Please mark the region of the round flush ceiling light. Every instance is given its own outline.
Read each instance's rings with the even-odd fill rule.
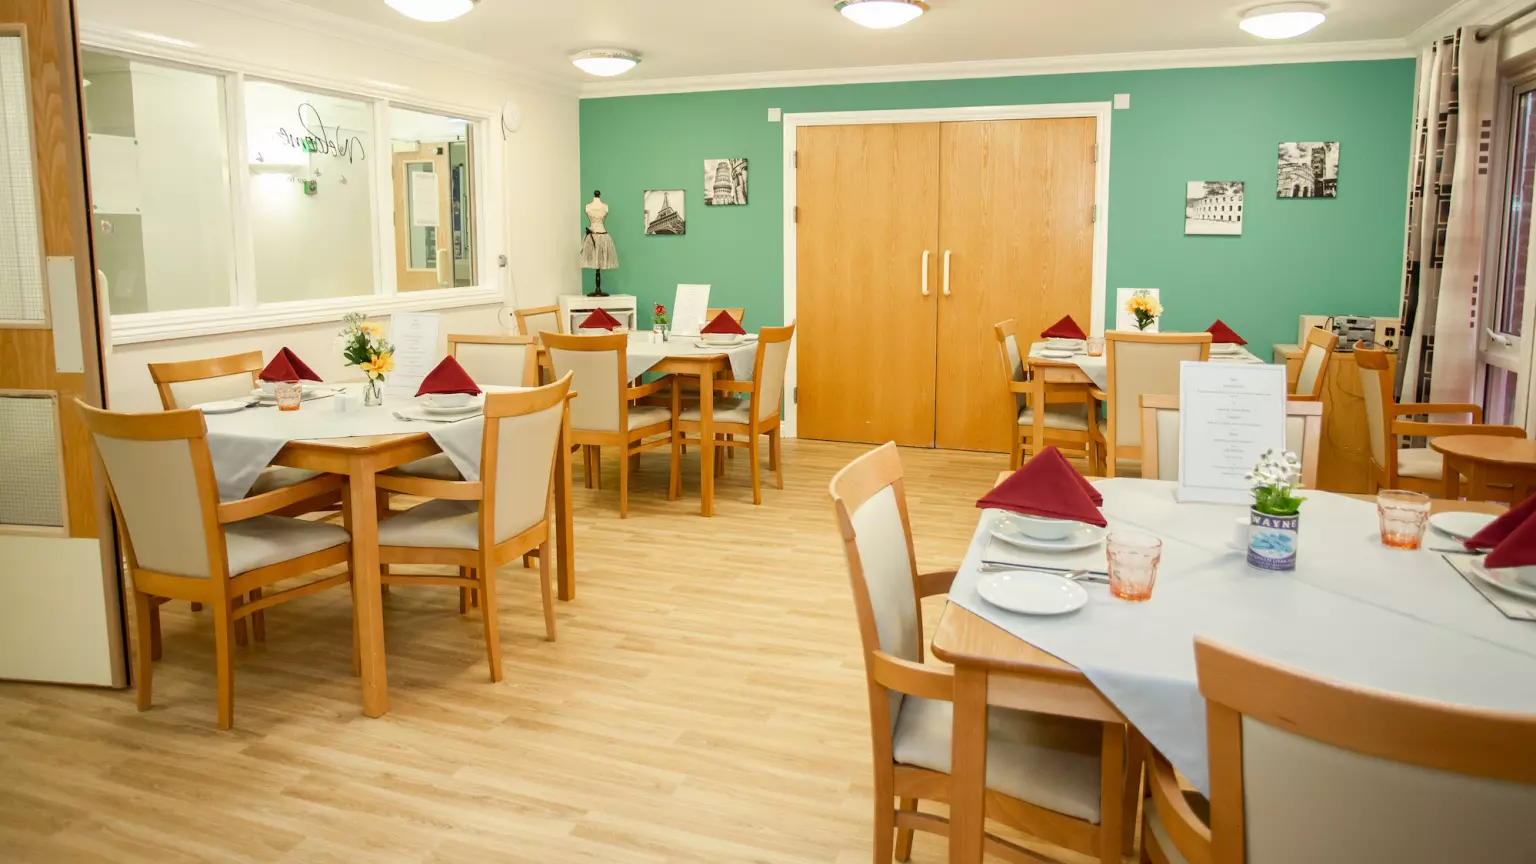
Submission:
[[[928,3],[918,0],[840,0],[834,6],[844,17],[864,27],[874,29],[889,29],[904,25],[919,17],[929,9]]]
[[[440,23],[460,17],[470,11],[479,0],[385,0],[386,4],[400,13],[415,20],[432,23]]]
[[[1239,25],[1241,29],[1253,35],[1267,39],[1288,39],[1307,33],[1325,21],[1324,7],[1319,4],[1302,2],[1265,5],[1248,10]]]
[[[619,75],[629,71],[637,65],[641,59],[634,53],[617,49],[589,49],[571,55],[570,59],[573,64],[583,71],[596,76],[607,77]]]

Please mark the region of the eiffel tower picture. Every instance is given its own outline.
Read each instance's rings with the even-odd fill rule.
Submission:
[[[645,213],[645,235],[682,235],[686,233],[685,208],[685,193],[681,190],[649,190],[644,193]]]

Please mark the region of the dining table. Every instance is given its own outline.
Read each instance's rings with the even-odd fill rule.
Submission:
[[[1536,492],[1536,442],[1527,438],[1468,434],[1441,436],[1430,439],[1429,446],[1442,455],[1443,498],[1454,500],[1463,496],[1476,501],[1490,500],[1490,484],[1510,485],[1509,500],[1516,502],[1524,501]],[[1464,477],[1466,489],[1461,488]]]
[[[1126,723],[1127,766],[1134,770],[1137,741],[1147,740],[1200,790],[1209,793],[1204,714],[1194,663],[1193,639],[1203,635],[1257,656],[1347,684],[1481,708],[1536,714],[1536,688],[1513,683],[1536,681],[1536,622],[1508,617],[1461,570],[1471,558],[1458,542],[1431,529],[1419,551],[1394,550],[1381,544],[1373,498],[1311,491],[1303,511],[1297,570],[1276,574],[1249,569],[1233,528],[1248,510],[1240,505],[1178,503],[1173,482],[1122,478],[1091,480],[1104,498],[1105,533],[1128,529],[1157,535],[1165,545],[1152,596],[1143,603],[1114,599],[1105,584],[1087,583],[1087,605],[1065,616],[1019,615],[988,604],[977,591],[985,560],[1001,560],[1021,568],[1108,570],[1102,541],[1078,551],[1032,551],[1003,543],[992,535],[1001,511],[983,510],[932,641],[933,656],[955,667],[949,840],[951,864],[982,861],[988,705],[1063,715],[1106,724]],[[1499,505],[1435,501],[1434,512],[1448,509],[1498,513]],[[1125,823],[1134,823],[1138,777],[1126,777]],[[1122,824],[1123,844],[1128,850],[1135,824]]]
[[[348,477],[344,514],[352,542],[353,595],[364,715],[378,718],[389,711],[378,545],[379,497],[375,474],[445,452],[465,479],[477,480],[484,419],[477,411],[449,418],[427,413],[410,396],[386,396],[383,406],[363,407],[361,385],[312,385],[297,411],[282,411],[270,404],[256,402],[240,410],[206,415],[207,438],[221,500],[236,500],[244,496],[257,476],[270,464]],[[557,459],[555,478],[555,565],[559,598],[565,602],[576,598],[575,555],[569,459]],[[562,424],[557,453],[568,450],[568,423]],[[486,392],[515,392],[527,388],[485,387]]]
[[[715,395],[710,383],[728,371],[736,381],[750,381],[757,349],[756,335],[750,333],[737,344],[726,346],[706,344],[701,337],[672,333],[663,341],[649,331],[630,331],[626,353],[627,371],[632,378],[647,373],[670,374],[699,379],[700,420],[701,516],[712,517],[714,513],[715,476],[713,468],[715,455],[714,412]],[[538,349],[539,366],[553,374],[553,365],[544,346],[540,345]]]

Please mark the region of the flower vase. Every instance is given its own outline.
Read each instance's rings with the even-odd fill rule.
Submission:
[[[377,407],[382,405],[384,400],[382,385],[382,379],[370,378],[367,383],[364,393],[363,403],[365,407]]]
[[[1252,568],[1273,572],[1294,571],[1296,564],[1299,534],[1299,514],[1285,515],[1274,515],[1263,513],[1256,509],[1250,509],[1250,517],[1247,562]]]
[[[669,328],[665,325],[660,326],[661,342],[669,342]]]

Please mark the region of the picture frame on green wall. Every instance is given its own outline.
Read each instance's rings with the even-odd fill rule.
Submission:
[[[646,190],[644,194],[644,206],[645,210],[644,235],[686,235],[685,196],[684,190]]]
[[[1242,236],[1243,216],[1244,185],[1243,181],[1189,181],[1187,185],[1185,235],[1209,235]]]
[[[707,206],[743,206],[748,203],[747,190],[747,173],[748,159],[704,159],[704,201]]]
[[[1336,198],[1338,193],[1338,181],[1340,150],[1340,142],[1294,142],[1280,144],[1278,150],[1277,198]]]

